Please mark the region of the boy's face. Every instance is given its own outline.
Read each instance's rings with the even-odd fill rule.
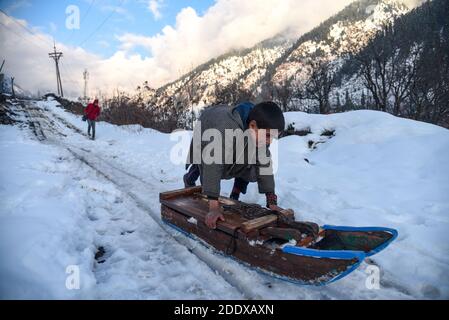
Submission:
[[[277,138],[277,130],[263,129],[259,129],[256,122],[254,120],[250,122],[249,127],[252,139],[256,144],[258,148],[266,146],[264,145],[270,146],[273,140],[273,139]]]

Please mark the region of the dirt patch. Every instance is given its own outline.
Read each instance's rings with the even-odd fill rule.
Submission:
[[[6,102],[2,102],[1,104],[0,102],[0,124],[5,125],[11,125],[17,122],[17,121],[10,117],[15,114],[14,113],[8,109],[7,104]]]
[[[333,129],[325,129],[321,134],[321,136],[327,137],[331,138],[331,137],[335,136],[335,130]]]
[[[101,246],[97,249],[97,251],[95,255],[95,260],[99,263],[101,264],[105,262],[106,261],[104,257],[106,252],[105,248]]]
[[[297,136],[306,136],[312,133],[310,127],[305,128],[298,130],[294,128],[294,124],[290,124],[287,129],[283,131],[280,135],[280,138],[296,135]]]

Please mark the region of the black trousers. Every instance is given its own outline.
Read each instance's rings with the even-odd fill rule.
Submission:
[[[234,181],[234,185],[231,194],[231,198],[237,200],[239,199],[241,193],[246,194],[247,190],[247,188],[250,182],[246,179],[240,177],[236,177]],[[189,171],[187,173],[184,178],[188,185],[195,185],[199,177],[200,179],[200,169],[198,165],[194,164],[189,167]]]

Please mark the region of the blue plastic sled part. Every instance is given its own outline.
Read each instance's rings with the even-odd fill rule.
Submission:
[[[329,230],[355,232],[376,232],[383,231],[392,234],[392,237],[387,241],[381,245],[372,250],[368,252],[364,253],[366,257],[369,257],[374,255],[380,252],[386,248],[392,242],[398,237],[398,232],[396,229],[381,227],[361,227],[339,226],[334,226],[326,225],[322,227],[325,230]]]
[[[234,257],[223,254],[217,251],[219,253],[226,257],[243,264],[262,274],[284,281],[299,285],[304,285],[323,286],[336,281],[348,275],[358,268],[365,258],[364,252],[360,251],[325,251],[289,246],[285,246],[282,251],[286,253],[307,256],[321,258],[348,259],[348,260],[357,259],[358,261],[344,272],[329,280],[317,283],[309,283],[275,274],[261,269],[252,267],[248,264],[238,260]],[[198,241],[197,237],[173,224],[164,220],[163,221],[164,223],[189,238]],[[209,249],[211,245],[207,245],[203,242],[199,242]]]
[[[388,228],[378,227],[359,227],[333,226],[326,225],[321,228],[326,230],[347,231],[362,231],[366,232],[379,231],[385,231],[392,234],[392,238],[388,241],[378,247],[367,253],[361,251],[339,250],[321,250],[311,249],[287,245],[282,249],[284,253],[317,258],[340,259],[350,260],[357,259],[357,262],[355,263],[345,271],[337,275],[337,276],[326,281],[312,284],[289,278],[273,274],[257,269],[263,273],[278,279],[300,285],[308,285],[323,286],[332,283],[345,277],[357,269],[367,256],[371,256],[383,250],[393,241],[397,238],[398,234],[397,230]],[[163,220],[163,222],[191,239],[198,240],[195,236],[188,232],[167,221]]]
[[[286,246],[282,249],[284,253],[292,254],[302,256],[318,258],[338,259],[342,259],[347,260],[357,259],[357,262],[345,271],[337,276],[328,280],[314,285],[326,285],[341,279],[356,270],[359,266],[364,260],[366,256],[364,252],[360,251],[338,250],[321,250],[311,249],[293,246]]]

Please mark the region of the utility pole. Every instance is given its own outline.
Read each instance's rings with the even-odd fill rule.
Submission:
[[[88,87],[88,85],[89,73],[87,69],[86,68],[83,74],[84,82],[84,102],[87,103],[88,101],[87,93]]]
[[[56,67],[56,74],[57,82],[58,96],[59,94],[62,98],[64,96],[63,91],[62,84],[59,67],[59,60],[63,55],[63,53],[61,52],[57,52],[56,49],[55,42],[54,44],[54,52],[50,53],[49,52],[49,57],[53,59],[54,59]]]
[[[14,77],[11,77],[11,84],[12,96],[13,100],[15,98],[14,83]]]
[[[1,65],[0,70],[0,74],[2,70],[5,63],[5,59],[4,59]]]

